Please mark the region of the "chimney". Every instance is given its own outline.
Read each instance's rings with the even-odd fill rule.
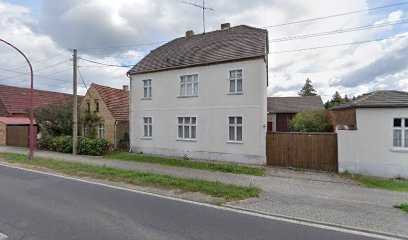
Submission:
[[[186,39],[190,39],[194,34],[193,30],[190,30],[186,32],[186,37],[185,35]]]
[[[123,85],[123,90],[125,91],[129,91],[129,86],[127,85]]]
[[[230,28],[231,27],[230,23],[224,23],[222,24],[221,25],[221,30],[225,30]]]

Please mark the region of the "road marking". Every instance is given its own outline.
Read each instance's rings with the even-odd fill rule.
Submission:
[[[7,235],[0,233],[0,240],[5,240],[9,237]]]
[[[132,192],[155,197],[170,200],[192,204],[194,205],[207,207],[225,211],[233,212],[245,215],[253,216],[273,220],[296,224],[328,230],[367,237],[385,240],[395,240],[408,239],[401,236],[392,236],[391,234],[374,232],[369,230],[352,228],[346,226],[336,225],[328,223],[311,221],[304,219],[294,218],[282,215],[270,215],[259,212],[244,209],[232,206],[221,206],[189,200],[168,196],[132,189],[102,183],[58,174],[29,169],[22,167],[14,166],[1,162],[0,166],[26,171],[39,174],[51,176],[84,183],[96,185],[114,189]],[[7,237],[2,239],[0,234],[0,240],[7,239]]]

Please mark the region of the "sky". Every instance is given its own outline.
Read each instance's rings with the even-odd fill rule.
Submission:
[[[318,93],[327,101],[337,90],[343,95],[354,96],[374,90],[391,89],[408,91],[408,1],[400,0],[262,0],[206,0],[207,6],[215,9],[206,13],[206,23],[207,31],[218,30],[221,23],[229,22],[233,26],[243,24],[268,29],[270,44],[269,65],[270,86],[268,88],[268,96],[296,96],[306,79],[310,78]],[[27,54],[33,64],[35,75],[35,87],[40,89],[72,93],[72,49],[76,48],[80,57],[114,65],[133,65],[152,50],[165,42],[184,35],[186,30],[192,30],[196,33],[202,33],[201,10],[186,4],[178,0],[0,0],[0,37],[14,44]],[[83,95],[91,82],[119,88],[130,83],[126,75],[128,68],[102,66],[79,60],[79,92]],[[22,57],[5,44],[0,44],[0,84],[28,87],[27,67]],[[358,13],[295,24],[275,26],[279,24],[343,13],[353,11],[360,11]],[[348,31],[363,26],[376,26],[366,30]],[[310,34],[333,32],[329,35],[310,37]],[[389,5],[395,5],[370,11],[365,10]],[[359,41],[361,44],[343,45]],[[191,0],[199,4],[200,0]]]

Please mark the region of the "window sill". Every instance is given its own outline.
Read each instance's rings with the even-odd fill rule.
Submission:
[[[177,139],[177,141],[184,142],[197,142],[197,140],[195,139]]]
[[[141,100],[152,100],[152,98],[151,97],[147,97],[145,98],[141,98]]]
[[[225,95],[243,95],[243,92],[229,92]]]
[[[228,144],[243,144],[243,141],[227,141]]]
[[[195,96],[177,96],[177,98],[197,98],[198,96],[199,95]]]
[[[398,147],[394,147],[389,150],[392,152],[397,152],[404,153],[408,153],[408,148]]]
[[[139,139],[144,140],[151,140],[154,138],[150,137],[142,137]]]

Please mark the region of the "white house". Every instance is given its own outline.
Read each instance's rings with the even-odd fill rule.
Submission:
[[[349,104],[339,106],[332,109],[332,115],[337,128],[338,138],[338,159],[339,171],[349,171],[349,172],[382,177],[399,177],[408,178],[408,93],[397,91],[377,91],[371,93],[365,94]]]
[[[196,159],[218,160],[259,164],[266,164],[266,109],[268,76],[267,72],[268,38],[266,30],[241,25],[231,28],[229,24],[223,24],[221,30],[195,35],[189,30],[185,36],[173,40],[152,51],[128,72],[130,79],[130,139],[131,151]]]

